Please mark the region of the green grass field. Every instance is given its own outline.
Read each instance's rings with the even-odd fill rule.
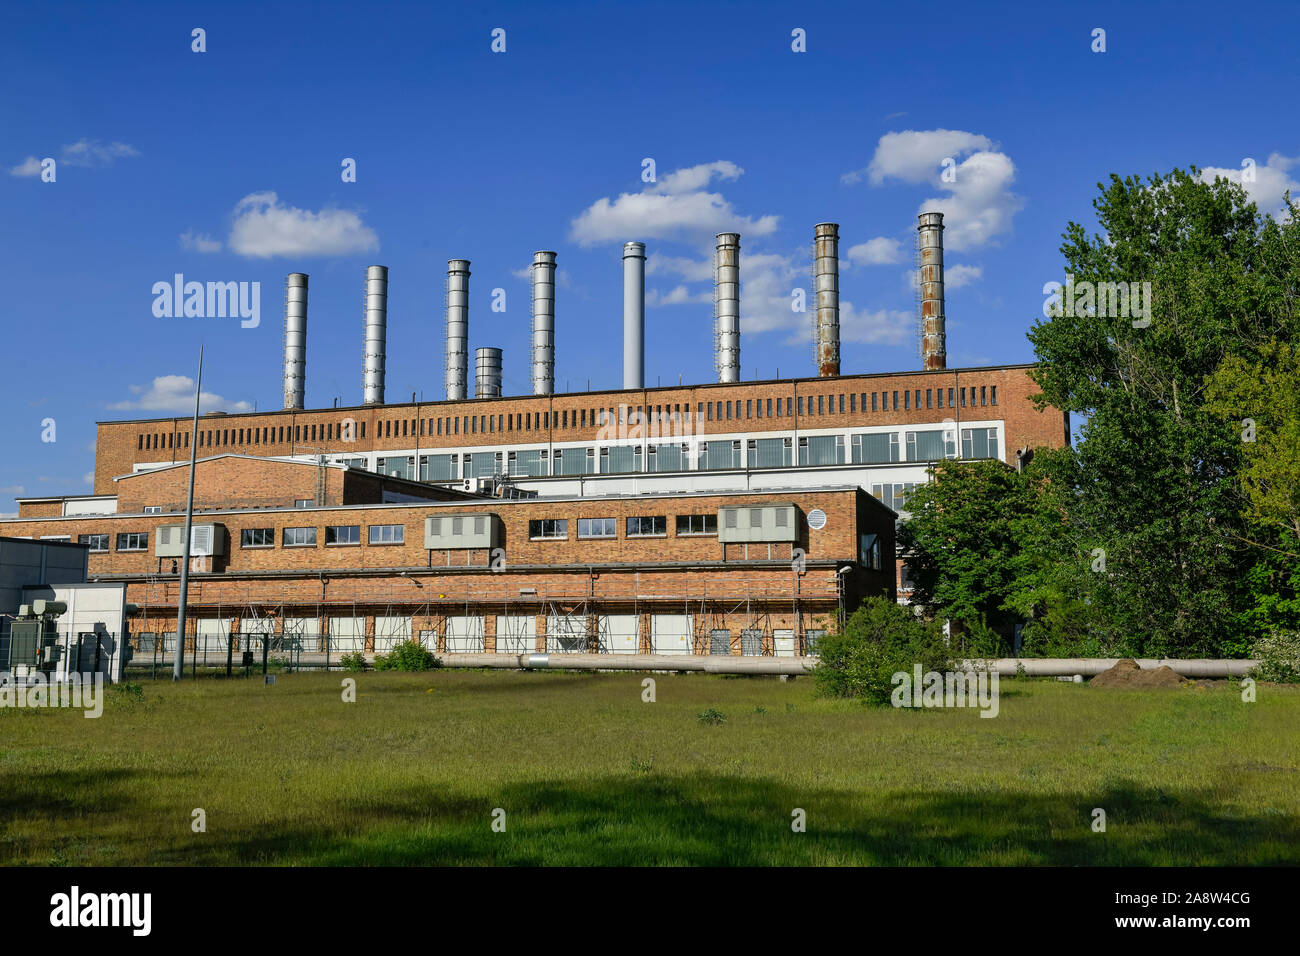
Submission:
[[[342,674],[287,674],[268,687],[259,678],[143,682],[144,700],[115,688],[97,721],[76,711],[0,709],[0,862],[10,865],[335,864],[922,864],[1213,865],[1300,863],[1300,688],[1260,687],[1258,702],[1246,704],[1232,685],[1137,692],[1040,681],[1002,681],[1000,716],[985,720],[972,710],[899,711],[815,698],[812,680],[657,675],[657,703],[642,702],[641,675],[448,671],[414,675],[361,673],[356,703],[341,701]],[[791,832],[793,809],[806,810],[807,832]],[[1092,810],[1107,811],[1107,832],[1092,832]],[[207,832],[192,832],[192,809],[206,811]],[[696,718],[711,707],[727,716],[715,726]],[[505,809],[505,833],[491,829],[493,808]]]

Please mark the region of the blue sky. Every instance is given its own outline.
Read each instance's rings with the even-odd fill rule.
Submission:
[[[200,340],[206,344],[208,407],[281,407],[282,283],[290,270],[311,274],[306,401],[310,407],[360,403],[363,270],[372,263],[390,266],[388,400],[443,397],[443,285],[448,258],[472,259],[470,345],[504,348],[506,393],[528,393],[528,264],[538,248],[558,251],[556,390],[618,387],[621,369],[621,242],[648,243],[646,384],[713,381],[709,265],[714,232],[742,232],[742,377],[813,374],[809,315],[790,311],[790,289],[806,286],[813,224],[840,222],[845,373],[918,367],[909,271],[916,215],[923,205],[947,212],[949,365],[1031,361],[1025,330],[1042,311],[1044,283],[1061,278],[1060,235],[1070,218],[1091,224],[1096,184],[1112,172],[1143,175],[1189,165],[1238,171],[1247,156],[1257,163],[1253,194],[1270,209],[1300,176],[1293,7],[1253,2],[1234,11],[1219,4],[655,4],[7,4],[0,16],[0,301],[7,361],[0,385],[0,512],[13,511],[13,496],[86,492],[96,420],[183,413]],[[178,273],[188,280],[261,282],[261,324],[244,329],[237,318],[155,318],[152,287]],[[31,174],[46,156],[56,161],[54,183]],[[506,289],[506,312],[490,312],[492,289]],[[341,161],[356,159],[357,182],[341,181]],[[206,53],[191,51],[193,28],[206,30]],[[505,29],[505,53],[491,52],[493,29]],[[793,29],[806,31],[806,53],[791,50]],[[655,160],[656,183],[643,182],[643,159]],[[1104,54],[1091,51],[1096,27],[1106,30]],[[958,180],[943,182],[942,159],[952,158]]]

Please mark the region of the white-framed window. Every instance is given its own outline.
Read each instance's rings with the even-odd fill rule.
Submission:
[[[403,544],[405,526],[401,524],[387,524],[383,525],[371,525],[369,529],[369,544],[376,545]]]
[[[612,538],[617,536],[617,519],[611,518],[578,518],[578,538]]]
[[[117,534],[116,550],[120,552],[131,551],[145,551],[148,546],[148,532],[129,532]]]
[[[307,498],[309,499],[296,499],[294,507],[297,508],[308,508],[312,507],[314,503],[314,499]]]
[[[296,547],[315,546],[317,541],[317,529],[313,527],[294,527],[283,529],[283,547]]]
[[[160,514],[162,510],[161,506],[152,505],[154,506],[146,506],[142,509],[144,514]]]
[[[78,543],[88,545],[88,549],[90,553],[99,553],[108,552],[109,548],[109,534],[104,533],[102,534],[84,534],[78,536]]]

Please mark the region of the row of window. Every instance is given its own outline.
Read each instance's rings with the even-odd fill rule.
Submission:
[[[624,519],[625,537],[662,537],[667,535],[667,515],[633,516]],[[718,531],[716,514],[675,515],[675,536],[716,535]],[[581,518],[577,520],[577,538],[584,539],[617,538],[618,521],[615,517],[603,518]],[[569,532],[569,519],[533,519],[529,523],[529,538],[535,540],[567,540]]]
[[[792,438],[699,441],[693,470],[790,467],[796,459],[799,466],[935,461],[957,457],[957,444],[960,439],[961,457],[969,459],[998,458],[997,428],[975,428],[953,429],[912,430],[901,433],[852,434],[847,443],[843,435],[809,436],[798,438],[797,446]],[[423,455],[417,456],[389,456],[376,458],[376,472],[386,475],[423,481],[445,481],[507,474],[520,477],[686,471],[693,469],[689,443],[670,443],[568,448],[436,454]],[[365,469],[366,459],[345,459],[350,466]]]
[[[792,397],[697,402],[694,422],[771,418],[814,417],[848,413],[969,407],[998,405],[997,385],[894,390]],[[377,423],[377,438],[427,437],[604,426],[608,424],[653,424],[691,421],[692,413],[689,402],[638,406],[621,405],[602,408],[384,420]],[[340,422],[204,430],[198,434],[199,447],[252,446],[305,442],[365,440],[367,423],[346,419]],[[189,432],[138,433],[138,450],[188,448]]]
[[[385,524],[368,526],[368,544],[373,545],[396,545],[404,543],[405,526],[400,524]],[[326,546],[357,545],[361,544],[361,526],[357,525],[325,526],[324,542]],[[316,546],[318,529],[314,527],[290,527],[282,530],[282,546],[287,547],[307,547]],[[270,547],[274,545],[274,528],[259,529],[244,529],[241,533],[241,548]]]

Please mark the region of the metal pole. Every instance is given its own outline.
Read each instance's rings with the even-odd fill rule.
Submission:
[[[179,681],[183,676],[184,643],[186,627],[188,584],[188,572],[190,560],[190,539],[192,531],[193,506],[195,475],[195,466],[197,451],[197,421],[199,414],[203,357],[203,346],[201,345],[195,397],[195,406],[192,424],[190,466],[189,470],[187,503],[178,606],[177,650],[174,656],[173,681]]]

